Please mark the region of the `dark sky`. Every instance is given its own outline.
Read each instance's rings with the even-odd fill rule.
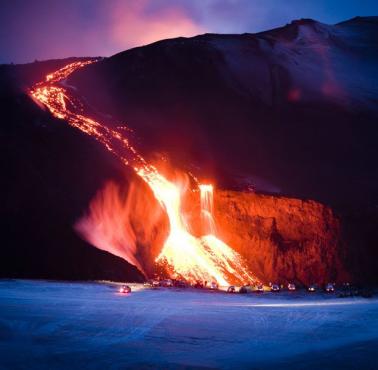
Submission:
[[[351,18],[357,15],[378,15],[378,0],[372,0],[0,0],[0,63],[21,63],[36,60],[74,56],[108,56],[128,48],[149,43],[160,39],[181,36],[190,36],[206,32],[229,33],[256,32],[280,26],[299,18],[312,18],[325,23],[334,23]]]

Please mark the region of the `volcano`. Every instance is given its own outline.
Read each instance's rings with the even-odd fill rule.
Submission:
[[[214,199],[214,216],[221,240],[232,246],[262,281],[289,280],[305,283],[350,279],[376,283],[377,253],[377,174],[376,167],[378,130],[376,126],[378,93],[376,85],[378,54],[377,46],[378,17],[359,17],[336,25],[327,25],[311,20],[298,20],[281,28],[257,34],[229,35],[207,34],[188,39],[182,38],[161,41],[89,63],[89,59],[79,58],[86,64],[59,82],[82,102],[85,115],[103,123],[110,129],[125,132],[143,158],[158,167],[169,159],[169,166],[216,184]],[[153,190],[147,188],[131,168],[127,168],[100,143],[67,125],[64,121],[30,98],[29,89],[54,71],[78,60],[71,59],[0,67],[3,120],[1,127],[4,206],[2,210],[3,276],[41,277],[75,279],[143,279],[139,271],[122,259],[92,247],[78,236],[73,227],[86,211],[91,201],[110,179],[127,193],[132,185],[143,189],[145,200],[151,208],[160,207]],[[146,227],[145,215],[136,210],[130,223],[139,258],[147,272],[170,231],[164,211]],[[195,230],[200,224],[200,196],[194,192],[182,203]]]

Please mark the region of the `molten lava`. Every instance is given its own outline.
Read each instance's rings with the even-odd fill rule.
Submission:
[[[201,213],[201,220],[204,234],[211,234],[215,235],[216,231],[215,223],[213,215],[213,185],[208,185],[203,184],[199,185],[200,191]]]
[[[129,142],[123,133],[85,116],[83,104],[69,92],[69,88],[65,87],[64,81],[71,73],[96,61],[97,60],[86,60],[72,63],[46,76],[46,80],[35,85],[30,91],[32,97],[46,106],[55,117],[66,120],[69,124],[91,136],[100,142],[126,165],[130,165],[139,176],[148,184],[157,200],[166,212],[169,220],[170,231],[156,262],[168,264],[172,269],[171,273],[172,277],[182,277],[188,280],[216,281],[221,285],[227,285],[231,283],[242,284],[257,280],[249,271],[240,255],[229,246],[217,238],[213,210],[213,185],[200,185],[201,207],[201,215],[204,236],[198,237],[192,235],[186,222],[181,206],[182,195],[187,190],[182,184],[171,182],[160,173],[155,166],[148,163]],[[122,212],[117,212],[120,208],[118,200],[113,199],[109,202],[113,214],[103,213],[92,215],[91,222],[85,224],[84,236],[89,242],[97,247],[118,255],[140,268],[141,264],[135,257],[132,231],[128,230],[127,237],[118,238],[115,245],[114,238],[104,238],[104,235],[114,235],[107,229],[124,227],[116,217],[122,217]],[[130,250],[121,252],[120,244],[128,244],[121,247]]]

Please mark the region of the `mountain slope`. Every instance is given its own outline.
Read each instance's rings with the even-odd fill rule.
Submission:
[[[112,179],[123,182],[126,174],[119,164],[90,139],[67,126],[65,122],[53,119],[48,113],[43,111],[27,96],[20,91],[18,86],[13,84],[13,90],[4,90],[3,84],[0,99],[2,118],[0,129],[0,144],[1,148],[0,167],[2,178],[0,185],[1,202],[0,213],[0,232],[2,237],[0,265],[0,277],[67,279],[86,279],[141,280],[142,276],[135,268],[119,258],[98,250],[81,240],[72,227],[86,208],[90,200],[107,179]],[[30,66],[31,78],[38,78],[40,66],[35,70]],[[55,63],[49,67],[47,62],[45,68],[56,68]]]
[[[355,19],[332,26],[309,20],[295,21],[285,27],[253,35],[203,35],[188,39],[173,39],[126,51],[86,67],[70,76],[66,84],[87,103],[87,114],[111,125],[121,126],[125,123],[135,131],[129,133],[133,142],[152,161],[166,155],[174,167],[192,171],[198,178],[214,180],[221,199],[232,188],[232,203],[223,200],[222,207],[231,211],[217,217],[224,228],[224,236],[232,241],[233,228],[241,227],[246,236],[238,238],[237,249],[271,279],[284,277],[285,268],[290,265],[290,278],[308,282],[321,272],[323,280],[344,276],[347,269],[355,280],[376,282],[378,227],[378,175],[376,166],[378,130],[377,124],[377,17]],[[1,170],[5,177],[1,184],[4,205],[1,210],[1,225],[4,242],[2,249],[2,276],[73,278],[141,279],[141,275],[130,265],[118,258],[97,250],[80,239],[72,228],[98,190],[110,179],[126,188],[135,178],[97,143],[37,107],[25,94],[25,87],[68,62],[63,60],[19,66],[0,66],[0,98],[3,116],[1,127]],[[282,214],[290,214],[291,206],[300,204],[299,200],[242,193],[252,188],[261,192],[319,201],[332,207],[333,211],[315,202],[308,202],[307,214],[298,213],[297,225],[306,225],[306,233],[294,234],[290,221],[276,223]],[[262,204],[257,213],[237,210],[252,209],[256,200]],[[151,237],[143,234],[143,222],[136,220],[145,241]],[[301,263],[311,256],[312,269]],[[249,250],[262,245],[261,261],[257,249]],[[272,265],[261,266],[267,257]],[[226,218],[230,214],[234,215],[231,221]]]
[[[205,176],[213,176],[221,186],[238,188],[250,184],[259,190],[316,199],[329,204],[369,204],[378,200],[377,173],[375,168],[377,127],[374,123],[377,116],[377,95],[378,58],[377,41],[378,21],[375,17],[356,19],[332,26],[309,20],[295,21],[285,27],[253,35],[205,35],[187,39],[182,38],[163,41],[144,47],[123,52],[74,74],[70,80],[98,111],[112,115],[110,121],[118,124],[125,122],[134,129],[147,153],[154,151],[167,153],[170,158],[176,158],[176,165],[189,166]]]

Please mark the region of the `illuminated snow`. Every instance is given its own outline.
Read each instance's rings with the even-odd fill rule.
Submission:
[[[84,369],[122,369],[126,368],[169,369],[198,367],[219,368],[299,369],[342,368],[372,368],[378,341],[378,299],[349,298],[341,299],[323,294],[288,293],[253,295],[229,294],[194,290],[158,289],[145,289],[139,285],[132,285],[133,292],[129,295],[117,294],[117,286],[105,283],[66,283],[35,281],[5,281],[0,281],[0,369]]]

